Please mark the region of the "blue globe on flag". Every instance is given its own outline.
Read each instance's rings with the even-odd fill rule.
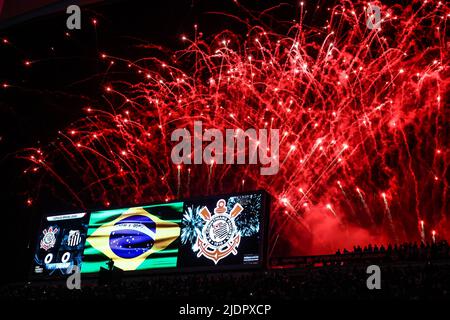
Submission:
[[[156,234],[156,223],[147,216],[139,215],[131,215],[117,222],[114,226],[109,238],[109,245],[112,251],[119,257],[126,259],[130,259],[135,258],[143,254],[152,248],[155,242]]]

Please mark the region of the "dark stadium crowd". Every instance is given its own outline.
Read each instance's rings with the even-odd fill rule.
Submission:
[[[200,274],[201,273],[153,275],[137,278],[124,278],[119,283],[102,285],[82,279],[82,290],[68,290],[64,283],[57,284],[49,283],[34,283],[9,285],[0,289],[0,298],[5,299],[52,300],[79,300],[102,299],[172,300],[217,302],[243,300],[247,301],[272,300],[357,299],[371,300],[388,299],[406,299],[410,300],[427,299],[450,299],[450,251],[447,241],[434,244],[408,244],[384,247],[369,246],[365,248],[355,247],[352,252],[344,250],[334,256],[339,263],[326,263],[293,268],[280,266],[267,270],[242,271]],[[380,252],[397,258],[381,261],[379,265],[381,272],[381,290],[369,290],[366,283],[368,277],[367,268],[371,262],[364,258]],[[345,261],[337,259],[345,255],[362,258]]]
[[[348,251],[347,249],[339,250],[335,253],[338,255],[345,254],[383,254],[387,256],[392,256],[397,257],[401,260],[423,259],[446,258],[450,256],[450,247],[446,241],[441,241],[433,244],[423,242],[419,244],[410,242],[399,245],[393,245],[389,244],[386,248],[384,245],[379,246],[370,244],[362,248],[361,246],[354,246],[352,251]]]

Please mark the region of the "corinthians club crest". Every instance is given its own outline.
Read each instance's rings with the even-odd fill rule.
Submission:
[[[54,247],[54,246],[56,242],[56,234],[58,233],[59,229],[57,228],[49,227],[47,231],[47,229],[42,230],[44,235],[41,241],[40,242],[40,248],[46,250],[46,251]]]
[[[196,244],[198,249],[197,257],[205,256],[208,259],[212,260],[216,264],[222,259],[232,253],[236,256],[237,252],[237,248],[240,244],[241,236],[235,224],[235,218],[243,211],[243,207],[238,202],[229,213],[227,213],[226,202],[224,199],[220,199],[217,203],[212,216],[207,207],[203,207],[200,212],[200,215],[205,222],[201,234],[198,235]]]

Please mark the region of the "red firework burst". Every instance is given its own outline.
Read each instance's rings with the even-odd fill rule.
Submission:
[[[306,14],[301,4],[300,19],[291,25],[288,32],[281,34],[262,26],[249,26],[246,36],[225,31],[204,42],[198,35],[197,25],[193,35],[182,35],[186,48],[167,56],[166,60],[150,57],[136,61],[102,55],[111,65],[125,65],[136,78],[135,82],[114,82],[104,88],[113,108],[87,107],[87,116],[62,133],[55,147],[49,147],[44,153],[39,149],[27,150],[26,156],[40,172],[47,172],[63,186],[77,206],[95,203],[123,205],[149,201],[254,189],[265,189],[272,195],[271,216],[271,249],[281,252],[286,243],[296,253],[320,253],[363,242],[380,242],[418,239],[429,240],[434,229],[440,237],[448,237],[448,159],[449,155],[448,112],[448,41],[446,31],[450,10],[445,4],[435,1],[417,1],[405,7],[380,5],[382,14],[381,29],[367,29],[364,4],[343,1],[329,11],[329,19],[324,26],[307,26],[302,22]],[[194,120],[202,120],[204,128],[230,129],[265,128],[280,129],[280,171],[274,176],[261,176],[257,165],[174,165],[170,159],[172,131],[178,128],[192,129]]]

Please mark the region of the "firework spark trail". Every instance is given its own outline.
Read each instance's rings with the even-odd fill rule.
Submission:
[[[420,221],[421,235],[421,239],[422,243],[425,243],[425,234],[424,221],[422,220]]]
[[[308,197],[305,193],[303,189],[304,188],[299,188],[299,191],[302,195],[301,199],[304,199],[305,201],[302,205],[305,203],[310,202],[309,198]],[[301,202],[300,200],[299,202]]]
[[[385,209],[385,212],[388,218],[389,224],[390,222],[391,229],[394,235],[396,242],[398,242],[398,236],[397,236],[393,220],[391,212],[389,206],[386,196],[386,195],[383,191],[382,196],[383,200]]]
[[[338,179],[337,183],[344,197],[345,201],[348,205],[350,209],[352,216],[354,217],[356,216],[355,211],[351,202],[340,181]]]
[[[177,176],[177,196],[178,198],[180,194],[181,182],[181,165],[178,165],[177,168],[178,171]]]
[[[337,215],[336,213],[332,207],[331,204],[327,204],[326,207],[326,208],[332,212],[335,218],[336,217],[337,219]]]
[[[165,200],[209,193],[214,194],[246,189],[266,189],[274,199],[271,208],[271,240],[290,236],[284,228],[293,228],[293,221],[315,233],[304,217],[330,211],[344,224],[357,226],[370,232],[388,235],[391,228],[406,236],[405,240],[423,238],[419,221],[424,220],[443,237],[450,237],[447,230],[448,184],[448,116],[440,102],[448,96],[448,41],[445,37],[446,25],[450,12],[449,7],[436,1],[416,1],[406,7],[382,6],[383,18],[381,30],[366,30],[363,4],[343,1],[331,10],[332,16],[326,24],[308,26],[302,23],[309,12],[301,8],[301,22],[293,23],[287,32],[280,34],[262,25],[250,26],[245,37],[225,31],[205,40],[198,37],[198,25],[192,41],[188,35],[181,36],[187,48],[163,59],[148,57],[135,61],[103,55],[105,62],[116,61],[114,69],[123,64],[136,76],[136,82],[113,81],[104,89],[114,112],[98,106],[91,110],[88,116],[67,129],[71,134],[62,133],[58,145],[46,149],[44,170],[50,170],[61,184],[87,204],[108,203],[127,205],[132,198],[134,202]],[[170,161],[171,131],[183,127],[192,132],[193,120],[202,120],[204,128],[228,129],[273,128],[283,133],[280,143],[280,172],[273,176],[260,176],[258,166],[206,164],[186,165],[180,170]],[[340,186],[336,188],[337,180],[362,188],[366,194],[389,193],[389,199],[377,197],[349,197]],[[26,151],[24,157],[35,166],[42,166],[35,151]],[[85,187],[82,191],[69,182],[70,172],[81,179]],[[369,217],[347,212],[348,208],[357,208],[360,201]],[[51,166],[52,162],[67,164],[61,172]],[[382,218],[386,213],[389,218],[386,225]],[[443,212],[438,218],[433,212]]]
[[[372,223],[374,223],[372,215],[370,209],[367,204],[362,193],[361,192],[361,191],[358,186],[356,189],[356,190],[362,203],[367,215]]]

